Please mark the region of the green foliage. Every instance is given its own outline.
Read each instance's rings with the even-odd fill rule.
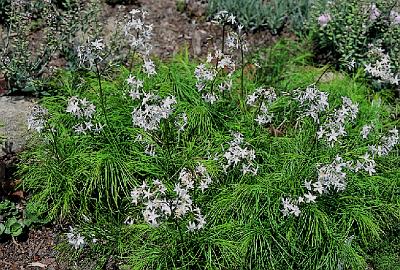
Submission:
[[[32,194],[31,202],[39,205],[40,212],[53,219],[60,217],[73,222],[84,236],[88,247],[81,251],[64,245],[63,249],[77,258],[85,251],[88,258],[96,257],[100,270],[111,256],[123,259],[130,269],[336,269],[365,269],[367,262],[365,254],[371,243],[382,240],[400,222],[400,203],[398,194],[400,157],[398,145],[389,156],[376,158],[378,172],[371,176],[364,172],[347,172],[347,186],[344,191],[322,194],[314,204],[305,204],[299,217],[283,217],[281,210],[281,199],[288,196],[299,196],[305,192],[304,181],[315,179],[320,164],[329,164],[338,154],[347,161],[355,160],[366,152],[369,145],[378,144],[383,133],[400,122],[393,114],[393,107],[384,99],[385,92],[374,94],[355,74],[354,78],[333,72],[331,78],[318,81],[318,87],[329,94],[330,112],[341,104],[341,97],[346,96],[359,104],[359,114],[355,121],[346,125],[347,136],[332,146],[316,138],[317,124],[309,118],[299,119],[299,105],[291,96],[295,88],[304,88],[318,80],[324,69],[307,66],[307,54],[286,40],[267,52],[265,58],[260,54],[261,69],[256,82],[245,76],[244,88],[251,94],[262,82],[275,87],[279,98],[270,106],[274,116],[272,125],[260,126],[253,121],[258,109],[242,106],[246,103],[241,94],[240,69],[232,75],[232,90],[213,104],[205,103],[195,85],[195,63],[190,62],[187,55],[180,55],[168,64],[158,63],[157,76],[149,77],[138,68],[133,69],[132,74],[144,81],[144,91],[155,91],[160,97],[175,96],[177,100],[172,116],[161,123],[159,130],[148,132],[133,126],[131,113],[137,104],[128,95],[129,89],[125,81],[130,72],[124,68],[99,76],[90,72],[61,72],[54,83],[63,95],[43,98],[40,104],[49,110],[48,129],[34,138],[28,150],[23,156],[20,168],[24,188]],[[194,203],[200,207],[206,218],[205,229],[188,233],[186,217],[175,222],[169,219],[155,228],[143,221],[142,204],[134,205],[129,198],[130,191],[144,182],[160,178],[169,190],[174,188],[181,168],[194,168],[199,162],[205,165],[213,180],[207,192],[195,194]],[[224,153],[232,140],[232,132],[242,132],[246,146],[255,151],[258,172],[256,176],[244,175],[238,167],[223,173]],[[97,112],[93,117],[94,121],[107,124],[101,133],[76,134],[73,129],[78,120],[66,112],[68,99],[74,95],[96,104]],[[188,121],[186,129],[179,133],[173,122],[183,112],[187,114]],[[359,134],[363,126],[372,123],[376,127],[366,141]],[[146,144],[155,145],[156,157],[145,154]],[[269,71],[280,78],[261,78]],[[281,62],[275,69],[265,59]],[[124,223],[130,217],[134,222],[129,225]],[[328,117],[321,115],[322,122]]]
[[[397,0],[383,0],[375,1],[369,0],[357,1],[337,0],[325,5],[320,5],[315,8],[315,12],[311,19],[311,27],[315,41],[320,51],[332,61],[341,67],[347,69],[350,61],[355,60],[358,66],[363,66],[364,64],[374,62],[369,58],[367,53],[370,49],[371,44],[375,46],[380,47],[390,55],[392,65],[396,68],[395,73],[399,71],[400,63],[400,46],[398,42],[400,38],[400,24],[393,23],[393,18],[391,12],[399,11],[400,6]],[[319,26],[317,17],[322,14],[329,14],[331,19],[326,26]],[[377,19],[371,19],[371,4],[376,4],[380,14]]]
[[[48,32],[44,31],[45,46],[33,51],[29,37],[32,31],[42,26],[46,18],[51,15],[54,11],[49,3],[41,1],[38,6],[38,2],[11,2],[9,10],[5,32],[7,36],[0,43],[2,47],[0,58],[0,67],[5,77],[7,84],[7,89],[12,93],[18,91],[27,92],[35,94],[39,93],[42,87],[42,82],[38,79],[42,78],[48,64],[56,48],[52,34]],[[30,17],[25,15],[30,14]]]
[[[226,0],[211,0],[209,3],[209,12],[211,15],[223,10],[230,12],[238,18],[239,23],[243,25],[247,29],[253,31],[262,28],[267,28],[275,34],[279,33],[283,30],[285,26],[289,26],[292,31],[303,32],[304,25],[310,14],[310,9],[316,0],[275,0],[271,1],[253,0],[246,1]]]
[[[25,210],[23,210],[16,205],[15,203],[8,200],[3,200],[5,201],[0,202],[0,238],[5,235],[9,235],[13,237],[17,237],[24,233],[33,223],[44,223],[44,220],[39,219],[35,208],[30,207]]]
[[[60,1],[17,1],[11,2],[7,11],[5,32],[5,38],[0,41],[1,50],[0,55],[0,68],[5,77],[9,94],[26,93],[39,96],[52,94],[47,87],[48,78],[53,72],[49,65],[55,58],[65,58],[69,67],[77,68],[79,60],[76,54],[76,45],[86,41],[78,40],[78,36],[82,38],[99,36],[101,29],[98,19],[100,12],[100,2],[95,0],[87,1],[83,4],[76,0]],[[32,43],[32,36],[36,37]]]
[[[272,46],[260,49],[253,57],[252,61],[256,62],[260,66],[257,71],[256,78],[259,83],[266,85],[274,85],[284,78],[289,68],[295,65],[297,66],[306,65],[311,63],[312,55],[310,48],[309,42],[305,41],[301,42],[297,42],[290,39],[280,39],[277,43]]]
[[[8,12],[10,8],[10,0],[0,0],[0,24],[2,24],[6,22],[8,14]]]

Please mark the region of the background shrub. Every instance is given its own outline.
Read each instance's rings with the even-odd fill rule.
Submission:
[[[259,29],[266,28],[276,34],[282,31],[286,26],[290,29],[299,32],[304,31],[304,25],[310,15],[311,7],[319,0],[274,0],[270,1],[254,0],[245,1],[227,0],[209,0],[209,11],[211,15],[223,10],[225,10],[235,15],[238,20],[246,29],[253,31]]]
[[[338,66],[347,70],[349,62],[354,60],[358,67],[362,67],[366,64],[374,61],[368,57],[368,51],[371,49],[371,45],[382,48],[390,57],[391,63],[395,68],[395,73],[399,71],[400,57],[400,45],[398,41],[400,40],[400,17],[398,18],[399,22],[395,22],[393,12],[400,13],[400,7],[399,2],[395,0],[383,1],[380,0],[376,1],[369,0],[357,1],[335,0],[326,5],[321,4],[317,6],[311,22],[313,36],[317,46],[321,53]],[[324,14],[328,14],[330,18],[329,22],[324,26],[318,25],[318,17]],[[379,16],[375,19],[371,19],[372,4],[378,9]]]

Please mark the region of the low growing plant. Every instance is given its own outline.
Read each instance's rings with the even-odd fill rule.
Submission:
[[[96,255],[102,268],[110,256],[120,258],[131,269],[363,269],[367,266],[365,253],[371,242],[379,240],[400,221],[400,202],[396,192],[399,182],[399,143],[398,119],[393,116],[393,107],[377,94],[373,97],[368,86],[348,76],[335,74],[332,80],[321,80],[325,70],[306,66],[290,65],[280,79],[261,86],[246,72],[244,36],[239,32],[230,33],[221,49],[209,55],[205,63],[193,63],[185,53],[165,64],[151,61],[147,49],[149,39],[142,39],[133,49],[136,55],[129,66],[107,72],[101,61],[105,45],[100,38],[81,48],[81,61],[87,68],[81,72],[62,72],[56,81],[62,95],[44,98],[34,109],[28,120],[29,127],[39,132],[24,155],[20,170],[24,188],[32,193],[31,201],[44,206],[49,218],[71,221],[73,226],[66,236],[70,252],[77,257],[84,252]],[[233,16],[225,14],[223,18],[236,21]]]
[[[8,200],[3,200],[5,201],[0,202],[0,238],[2,238],[6,235],[17,237],[25,233],[29,227],[33,224],[41,223],[45,223],[45,221],[38,218],[36,209],[31,207],[23,209],[21,205],[15,203]]]

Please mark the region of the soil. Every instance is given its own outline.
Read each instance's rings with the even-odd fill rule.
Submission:
[[[67,269],[57,262],[56,258],[57,254],[55,247],[57,236],[57,232],[52,228],[43,227],[36,229],[30,230],[28,234],[23,238],[13,240],[7,240],[2,243],[0,241],[0,269],[4,270],[35,269],[46,269],[50,270]]]
[[[207,21],[206,4],[202,1],[189,0],[184,12],[178,11],[176,4],[177,0],[138,0],[134,4],[123,6],[113,6],[105,4],[103,10],[103,19],[106,27],[111,27],[121,12],[128,13],[131,9],[140,7],[149,12],[147,20],[154,25],[153,53],[164,60],[170,58],[184,48],[187,48],[191,57],[196,58],[204,57],[221,43],[221,28]],[[61,264],[56,260],[57,254],[55,247],[58,242],[58,235],[63,231],[53,226],[31,229],[25,237],[14,239],[4,239],[0,241],[0,269],[71,269],[71,267]],[[12,198],[24,205],[25,194],[14,189],[19,180],[13,176],[13,169],[18,161],[16,153],[8,153],[2,156],[0,150],[0,174],[1,190],[0,199],[6,198]],[[250,48],[257,48],[275,42],[278,36],[273,36],[269,31],[261,31],[256,33],[249,33],[247,39]],[[0,71],[0,95],[5,92],[5,83]],[[53,66],[61,67],[66,63],[61,59],[54,59]],[[113,265],[107,264],[106,269],[118,269]],[[282,36],[289,36],[287,33]]]

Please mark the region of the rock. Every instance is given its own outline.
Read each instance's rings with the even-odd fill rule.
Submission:
[[[329,71],[322,75],[321,79],[320,77],[320,82],[325,83],[327,83],[332,81],[336,79],[342,79],[344,78],[343,74],[340,73],[330,72]],[[318,80],[318,77],[317,78]]]
[[[196,56],[200,56],[202,52],[203,39],[207,34],[208,33],[203,30],[196,30],[193,35],[192,40],[192,44],[193,54]]]
[[[35,103],[35,99],[17,96],[2,96],[0,99],[0,136],[4,137],[8,141],[13,142],[13,150],[17,152],[21,150],[25,145],[30,133],[27,128],[27,117]],[[0,149],[0,155],[4,152]]]

